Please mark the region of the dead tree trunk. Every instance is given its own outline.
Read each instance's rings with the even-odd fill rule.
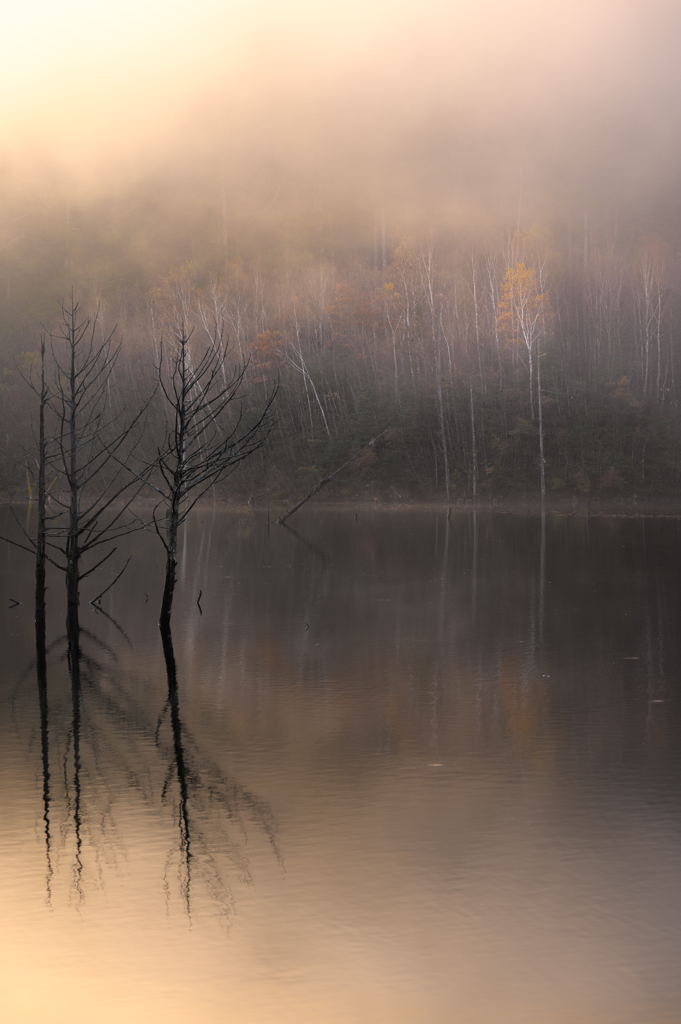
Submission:
[[[63,561],[51,559],[65,574],[67,597],[67,619],[77,621],[80,583],[114,554],[116,539],[144,526],[130,509],[135,497],[143,485],[128,469],[128,463],[141,437],[141,421],[147,406],[143,406],[129,422],[121,426],[112,402],[113,372],[121,346],[112,347],[113,331],[100,341],[96,335],[98,320],[84,315],[72,294],[62,308],[62,317],[56,333],[50,335],[55,371],[53,389],[47,405],[54,423],[55,432],[53,457],[58,475],[62,476],[62,487],[55,499],[57,514],[51,518],[45,544],[61,554]],[[103,547],[109,550],[93,565],[84,570],[83,557]]]
[[[177,571],[177,545],[180,520],[180,511],[179,494],[177,493],[172,496],[166,523],[166,570],[160,620],[160,625],[163,632],[168,632],[176,583]]]
[[[48,561],[65,573],[67,597],[67,627],[76,635],[80,583],[115,553],[115,540],[143,526],[130,507],[142,484],[126,466],[141,436],[141,421],[148,403],[124,426],[111,406],[112,374],[121,347],[112,348],[113,331],[101,341],[96,338],[97,318],[86,317],[72,295],[62,306],[62,317],[56,331],[49,336],[54,372],[53,383],[47,387],[45,338],[41,338],[41,373],[38,454],[38,536],[28,539],[36,558],[36,618],[45,616],[45,568]],[[62,483],[54,497],[55,512],[46,514],[46,476],[48,464]],[[83,557],[97,552],[103,546],[109,550],[88,569],[83,568]]]
[[[157,370],[160,389],[165,399],[170,421],[155,460],[145,465],[145,477],[159,495],[159,502],[154,512],[154,525],[166,551],[166,573],[159,623],[162,633],[168,633],[176,584],[178,535],[190,512],[203,495],[240,463],[263,445],[271,427],[270,413],[276,390],[266,397],[264,406],[257,410],[249,424],[245,424],[240,395],[248,364],[238,363],[230,376],[225,373],[226,350],[222,335],[217,328],[210,344],[194,360],[190,351],[191,332],[182,324],[174,340],[175,348],[166,365],[163,348]],[[157,514],[160,507],[165,507],[165,523],[160,523]]]
[[[35,619],[38,632],[43,634],[43,646],[46,615],[46,467],[47,457],[45,427],[45,412],[48,395],[45,380],[45,355],[46,351],[45,334],[41,338],[40,356],[41,360],[41,382],[40,389],[38,455],[38,522],[35,546],[36,565],[35,576]]]
[[[67,337],[69,366],[68,389],[65,396],[68,413],[68,463],[67,480],[69,484],[69,514],[68,531],[66,539],[66,564],[67,616],[77,615],[80,556],[78,512],[79,499],[78,448],[77,411],[78,407],[78,385],[76,369],[77,340],[76,308],[72,302],[70,312],[65,316],[68,327]]]

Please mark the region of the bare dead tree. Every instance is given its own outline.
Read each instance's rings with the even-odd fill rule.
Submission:
[[[137,476],[128,471],[127,464],[141,437],[140,425],[147,408],[148,402],[124,423],[112,407],[111,394],[114,368],[120,352],[120,344],[113,346],[113,332],[97,338],[98,318],[84,315],[72,295],[62,307],[62,316],[56,332],[50,334],[55,373],[48,406],[53,419],[54,432],[52,458],[62,486],[53,497],[57,508],[48,531],[47,547],[55,553],[49,559],[65,573],[68,615],[77,614],[80,583],[113,555],[115,540],[144,525],[132,511],[132,503],[143,485]],[[109,548],[97,562],[86,569],[82,568],[82,557],[103,547]]]
[[[36,457],[38,489],[38,529],[34,537],[18,521],[25,543],[9,538],[1,538],[34,554],[36,561],[36,624],[45,626],[45,568],[48,561],[66,574],[68,635],[78,638],[77,616],[80,583],[114,554],[116,540],[145,525],[132,510],[132,503],[144,484],[139,475],[130,471],[128,463],[142,435],[141,425],[148,401],[125,423],[112,407],[112,375],[121,347],[112,345],[113,332],[97,337],[98,317],[85,316],[72,294],[61,306],[61,319],[56,330],[49,333],[54,380],[48,385],[46,378],[46,339],[41,337],[39,388],[29,377],[27,381],[39,399],[39,426]],[[54,510],[47,514],[47,470],[58,485],[52,495]],[[106,554],[86,569],[82,567],[83,556],[107,546]]]
[[[45,413],[49,394],[45,379],[45,365],[46,343],[44,332],[40,341],[40,371],[38,456],[38,522],[35,545],[36,567],[35,596],[35,611],[36,629],[44,636],[46,613],[46,481],[47,446],[45,430]]]
[[[221,331],[216,329],[211,342],[201,348],[195,358],[190,345],[191,333],[182,322],[168,353],[168,346],[162,346],[157,370],[159,386],[167,407],[166,429],[154,461],[145,465],[144,473],[155,471],[155,476],[150,482],[160,497],[153,518],[156,531],[166,550],[166,572],[160,619],[161,632],[168,632],[176,580],[178,533],[191,510],[205,493],[263,445],[271,429],[271,412],[277,388],[266,395],[264,403],[250,419],[245,418],[242,389],[248,364],[240,361],[228,372],[226,368],[227,349]],[[165,508],[165,521],[161,524],[158,518],[159,508]]]
[[[29,483],[29,492],[32,500],[30,477],[37,481],[38,503],[38,522],[35,536],[31,536],[19,521],[15,513],[14,506],[10,501],[10,507],[25,538],[30,546],[20,544],[16,545],[35,553],[35,620],[38,633],[44,636],[46,607],[45,603],[46,587],[46,482],[47,444],[45,428],[45,417],[49,396],[49,391],[45,378],[46,338],[43,332],[40,341],[40,377],[39,386],[33,379],[33,365],[28,366],[26,373],[21,372],[21,377],[39,399],[38,437],[34,437],[37,453],[25,453],[25,462]],[[17,544],[9,538],[1,538],[10,543]]]
[[[36,637],[40,659],[41,649],[44,657],[46,621],[46,563],[48,559],[46,548],[47,528],[47,487],[46,478],[49,442],[46,433],[45,419],[50,393],[46,380],[46,337],[44,331],[40,339],[39,361],[40,369],[39,386],[33,379],[33,363],[27,367],[26,372],[20,371],[22,378],[38,398],[39,405],[38,424],[38,434],[34,439],[35,451],[25,453],[25,463],[29,484],[29,494],[32,502],[31,478],[37,482],[38,508],[38,521],[35,536],[31,535],[17,517],[14,505],[10,500],[10,509],[27,543],[22,544],[10,538],[0,538],[33,553],[35,558],[35,615]]]

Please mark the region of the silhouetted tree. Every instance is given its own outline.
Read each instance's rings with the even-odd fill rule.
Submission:
[[[271,427],[270,415],[277,388],[266,394],[263,404],[249,422],[245,422],[242,401],[245,396],[241,392],[247,365],[241,361],[228,373],[226,367],[227,350],[221,333],[217,331],[195,360],[190,347],[191,334],[182,323],[176,335],[171,352],[167,359],[163,346],[157,370],[159,384],[169,415],[163,440],[157,450],[156,459],[145,466],[145,473],[156,469],[156,478],[152,485],[161,498],[154,512],[155,529],[166,550],[166,572],[160,619],[161,630],[169,628],[176,578],[178,532],[191,510],[206,492],[264,444]],[[159,506],[165,509],[165,523],[158,522]]]
[[[44,634],[46,607],[45,597],[46,593],[46,482],[47,446],[45,427],[45,413],[49,395],[45,379],[45,364],[46,344],[45,335],[43,332],[40,343],[40,372],[38,458],[37,463],[38,489],[38,522],[35,545],[36,563],[35,598],[35,610],[36,628]]]
[[[34,537],[20,524],[26,543],[3,538],[33,553],[36,560],[36,623],[45,623],[45,568],[47,560],[65,573],[67,594],[67,620],[77,617],[80,583],[115,553],[114,540],[143,525],[130,508],[143,483],[126,466],[142,432],[136,429],[145,411],[146,404],[125,424],[114,410],[111,396],[113,371],[121,346],[112,347],[113,332],[97,339],[98,318],[85,316],[72,294],[61,307],[62,317],[56,330],[49,335],[54,379],[48,384],[46,373],[46,338],[42,335],[40,353],[40,386],[25,378],[39,399],[39,424],[36,454],[31,461],[35,463],[38,486],[38,526]],[[110,545],[106,554],[86,570],[82,568],[82,557],[104,545]],[[46,476],[54,473],[53,510],[48,515]],[[77,639],[78,631],[69,624],[68,635]]]
[[[25,452],[25,463],[28,481],[29,494],[32,501],[31,477],[37,480],[38,498],[38,524],[35,536],[31,536],[15,514],[14,505],[10,500],[10,507],[28,545],[22,544],[10,538],[0,538],[7,542],[33,553],[35,557],[35,617],[37,636],[42,633],[44,642],[45,617],[46,521],[46,474],[47,448],[45,432],[45,415],[49,394],[45,379],[45,334],[41,338],[39,353],[24,353],[23,365],[18,368],[23,379],[39,398],[39,424],[38,437],[34,439],[37,445],[37,454]],[[38,358],[40,363],[40,386],[33,382],[33,368]]]
[[[96,335],[99,319],[82,315],[80,306],[72,296],[62,307],[62,318],[57,332],[50,335],[55,368],[54,383],[48,405],[55,421],[52,459],[63,486],[54,496],[58,511],[50,524],[48,545],[63,555],[63,562],[50,558],[66,575],[68,614],[77,612],[80,582],[103,564],[117,549],[113,547],[91,567],[82,570],[83,556],[141,527],[141,523],[131,512],[131,505],[143,484],[126,470],[126,463],[139,440],[140,432],[136,430],[147,406],[140,408],[130,421],[123,422],[113,408],[110,396],[113,372],[121,347],[112,345],[113,331],[98,341]],[[62,516],[68,520],[61,525]]]

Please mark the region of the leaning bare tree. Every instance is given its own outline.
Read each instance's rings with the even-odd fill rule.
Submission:
[[[155,529],[166,550],[166,572],[160,619],[161,631],[168,632],[176,580],[178,533],[191,510],[206,492],[264,444],[271,427],[271,410],[277,389],[267,395],[263,404],[250,419],[244,415],[242,389],[248,364],[241,362],[228,371],[226,364],[227,350],[221,331],[216,330],[211,343],[193,352],[191,332],[181,323],[171,346],[163,345],[157,370],[159,386],[167,407],[166,428],[154,462],[146,464],[145,471],[156,470],[156,476],[150,482],[160,497],[154,513]],[[159,523],[159,509],[165,509],[165,522]]]

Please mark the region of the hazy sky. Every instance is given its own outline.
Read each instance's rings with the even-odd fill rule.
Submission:
[[[524,188],[527,202],[550,206],[558,193],[571,203],[618,192],[635,200],[674,188],[679,164],[681,74],[678,53],[681,5],[669,0],[576,0],[566,5],[547,0],[349,0],[326,2],[266,0],[118,0],[26,0],[3,13],[3,60],[0,65],[1,125],[5,156],[19,162],[57,159],[72,167],[94,169],[102,182],[191,147],[198,156],[214,145],[230,162],[273,161],[293,174],[322,167],[339,181],[376,180],[403,206],[445,211],[507,201]]]

